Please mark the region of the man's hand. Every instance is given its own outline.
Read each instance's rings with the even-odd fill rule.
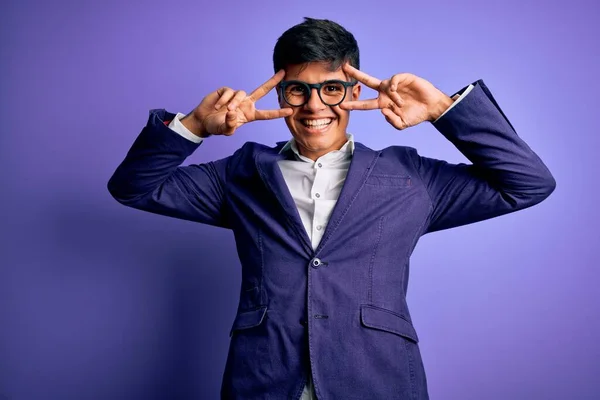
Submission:
[[[342,102],[339,107],[346,110],[367,110],[380,109],[387,121],[397,129],[401,130],[418,124],[424,121],[435,121],[452,104],[453,100],[427,81],[415,75],[407,73],[396,74],[389,79],[382,81],[354,68],[346,63],[342,69],[351,77],[379,92],[378,97],[373,99]]]
[[[213,135],[231,135],[243,124],[257,120],[266,120],[286,117],[293,113],[292,108],[284,108],[276,110],[260,110],[256,109],[255,103],[269,92],[283,79],[285,73],[282,69],[248,96],[241,90],[235,91],[226,87],[221,88],[207,95],[195,109],[181,120],[182,124],[197,136],[206,137]]]

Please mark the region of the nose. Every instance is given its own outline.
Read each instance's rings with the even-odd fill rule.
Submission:
[[[325,109],[327,106],[322,102],[317,89],[312,87],[311,91],[311,95],[308,101],[305,105],[305,109],[312,111],[317,111]]]

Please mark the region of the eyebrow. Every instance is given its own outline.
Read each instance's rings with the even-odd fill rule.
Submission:
[[[317,84],[332,81],[352,82],[353,81],[348,81],[342,78],[329,78],[331,79],[327,79],[314,83]],[[292,82],[292,81],[305,83],[310,84],[312,83],[296,78],[292,78],[294,79],[286,79],[281,82]]]

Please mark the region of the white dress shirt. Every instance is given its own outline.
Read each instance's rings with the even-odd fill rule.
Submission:
[[[347,142],[338,150],[332,151],[320,157],[315,161],[300,154],[294,139],[290,139],[281,150],[281,152],[291,150],[294,154],[294,159],[281,160],[278,163],[286,183],[298,209],[303,224],[314,249],[318,246],[344,183],[354,150],[354,139],[352,134],[346,134]],[[201,143],[203,139],[189,131],[180,121],[185,115],[178,112],[176,116],[168,125],[172,130],[184,137],[196,143]],[[308,382],[304,389],[300,400],[317,400],[312,384],[312,377],[309,373]],[[434,123],[445,114],[472,90],[474,85],[470,85]]]

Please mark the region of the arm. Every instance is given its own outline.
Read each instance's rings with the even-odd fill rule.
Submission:
[[[548,169],[541,160],[517,134],[482,80],[473,83],[472,91],[465,96],[448,112],[433,123],[434,127],[456,146],[463,155],[473,163],[471,165],[463,164],[454,165],[447,162],[419,156],[413,148],[410,152],[415,167],[425,186],[431,199],[432,209],[425,233],[459,226],[491,218],[530,207],[541,202],[554,191],[556,183]]]
[[[389,123],[397,129],[402,130],[428,120],[471,161],[472,165],[461,164],[455,165],[442,161],[419,156],[415,149],[408,149],[408,154],[429,195],[431,202],[431,211],[425,233],[472,223],[529,207],[541,202],[553,192],[556,184],[552,175],[540,159],[517,134],[482,80],[478,81],[457,93],[461,96],[453,102],[454,95],[450,98],[426,80],[410,73],[399,73],[383,81],[345,64],[344,69],[348,74],[378,92],[377,98],[340,103],[340,108],[363,110],[379,109]]]
[[[222,208],[224,201],[224,193],[226,170],[229,158],[203,164],[181,167],[182,162],[200,146],[199,142],[192,141],[175,132],[165,125],[165,120],[172,120],[175,116],[163,110],[152,110],[147,123],[133,144],[122,163],[118,167],[108,182],[108,189],[112,196],[120,203],[130,207],[154,213],[203,223],[216,226],[227,227]]]
[[[182,119],[175,115],[164,110],[152,110],[148,121],[124,159],[108,182],[108,189],[112,196],[122,204],[138,209],[159,214],[228,228],[227,218],[223,210],[228,165],[233,156],[209,163],[182,167],[181,163],[201,145],[203,139],[211,135],[232,135],[243,124],[254,121],[280,118],[291,115],[292,109],[266,110],[257,110],[254,103],[271,91],[284,76],[282,69],[248,96],[242,91],[234,91],[229,88],[223,87],[207,95],[193,111]]]

